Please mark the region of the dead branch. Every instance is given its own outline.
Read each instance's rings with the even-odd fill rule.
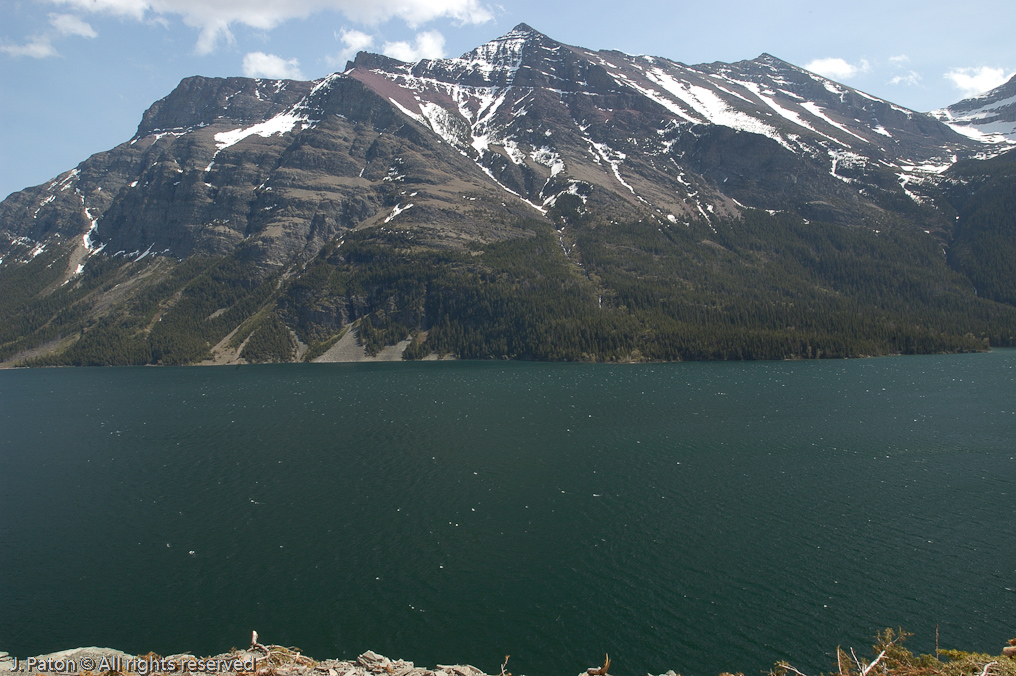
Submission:
[[[886,655],[886,651],[883,650],[874,661],[873,661],[862,670],[861,676],[867,676],[868,672]],[[983,673],[982,676],[986,676]]]
[[[794,667],[788,663],[784,662],[780,662],[779,666],[784,669],[792,672],[800,676],[807,676],[805,674]]]
[[[853,647],[851,647],[850,651],[859,672],[863,671],[863,666],[861,662],[858,657],[857,657]]]

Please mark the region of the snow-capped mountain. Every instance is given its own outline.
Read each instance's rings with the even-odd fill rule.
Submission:
[[[942,109],[932,111],[931,115],[942,121],[958,132],[978,141],[1006,146],[1016,144],[1016,76],[1013,76],[1008,82],[984,94],[961,101]]]
[[[245,242],[259,247],[270,264],[281,264],[294,254],[312,255],[322,243],[346,229],[376,222],[428,223],[428,237],[457,239],[490,236],[464,224],[463,188],[451,176],[486,195],[479,203],[511,213],[519,207],[562,224],[575,215],[594,213],[605,220],[649,216],[670,224],[734,217],[745,207],[797,211],[806,217],[878,227],[884,204],[900,197],[923,204],[940,173],[958,159],[994,148],[935,119],[834,82],[766,54],[749,61],[690,66],[665,59],[567,46],[524,24],[458,58],[407,63],[363,52],[344,71],[315,82],[190,78],[147,111],[134,139],[41,186],[14,194],[0,205],[0,231],[15,257],[23,259],[54,235],[81,239],[83,256],[107,244],[107,253],[120,255],[224,253]],[[1007,92],[999,89],[981,103],[1008,115]],[[364,131],[363,121],[391,133],[392,145]]]
[[[776,209],[823,201],[818,217],[856,218],[866,210],[857,200],[877,199],[881,193],[899,193],[918,203],[926,200],[922,186],[961,157],[983,150],[983,145],[930,117],[834,82],[766,54],[750,61],[689,66],[665,59],[567,46],[523,25],[457,59],[426,60],[411,64],[361,52],[344,73],[359,80],[471,159],[504,188],[545,212],[562,195],[592,196],[617,193],[674,222],[732,214],[744,206]],[[729,133],[751,135],[731,143]],[[819,167],[828,179],[814,175]],[[800,174],[810,174],[802,186]]]
[[[564,45],[524,24],[458,58],[406,62],[362,52],[344,70],[315,81],[190,77],[146,112],[134,137],[39,186],[20,191],[0,202],[0,361],[40,349],[62,355],[55,363],[184,363],[227,353],[255,360],[292,358],[290,331],[316,356],[356,323],[364,349],[378,349],[419,330],[413,353],[615,360],[637,352],[649,358],[745,358],[979,349],[984,339],[1016,342],[1016,311],[984,305],[1009,298],[1005,235],[977,220],[1008,194],[1014,84],[931,115],[914,112],[764,54],[750,61],[688,65],[666,59]],[[242,342],[253,333],[258,347],[244,354]]]

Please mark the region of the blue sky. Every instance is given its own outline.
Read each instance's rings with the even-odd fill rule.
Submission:
[[[50,179],[91,155],[130,139],[145,109],[189,75],[317,78],[339,69],[358,47],[404,59],[458,55],[525,22],[557,40],[587,47],[666,57],[689,64],[750,59],[765,52],[899,104],[922,111],[938,108],[999,84],[1016,72],[1016,43],[1009,34],[1016,12],[1011,0],[982,0],[975,7],[936,0],[891,0],[820,3],[813,0],[698,2],[647,0],[613,1],[461,0],[0,0],[0,196]]]

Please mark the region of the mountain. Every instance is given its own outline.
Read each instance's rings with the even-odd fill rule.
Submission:
[[[1016,76],[1013,76],[1008,82],[984,94],[964,100],[939,110],[932,111],[931,115],[945,123],[957,132],[983,142],[998,144],[1010,144],[1016,142]]]
[[[752,61],[687,66],[664,59],[613,52],[595,52],[558,43],[522,24],[506,35],[458,58],[406,64],[363,53],[347,66],[346,75],[359,80],[481,166],[497,182],[542,210],[563,194],[595,192],[612,201],[635,202],[678,222],[715,213],[732,216],[742,205],[765,208],[784,208],[789,198],[800,207],[820,197],[851,214],[865,213],[863,190],[904,194],[908,183],[919,184],[928,170],[944,167],[979,145],[925,116],[843,86],[765,54]]]
[[[689,66],[665,59],[563,45],[524,24],[458,58],[406,63],[362,52],[343,71],[313,82],[191,77],[146,112],[133,138],[40,186],[15,193],[0,203],[0,359],[10,363],[191,363],[205,359],[267,361],[371,355],[397,343],[408,359],[430,355],[597,360],[808,357],[972,349],[1009,342],[1016,333],[1016,312],[1005,292],[981,297],[973,279],[988,253],[981,244],[954,256],[953,243],[972,241],[966,208],[980,185],[1005,194],[1009,182],[1006,139],[973,137],[953,118],[918,113],[839,84],[766,54],[749,61]],[[978,107],[1005,110],[1007,92],[997,90]]]

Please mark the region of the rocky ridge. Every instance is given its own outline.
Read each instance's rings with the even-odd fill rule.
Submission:
[[[930,113],[934,117],[945,123],[956,131],[978,141],[991,144],[1007,145],[1016,142],[1016,74],[1009,81],[986,93],[956,103]]]

